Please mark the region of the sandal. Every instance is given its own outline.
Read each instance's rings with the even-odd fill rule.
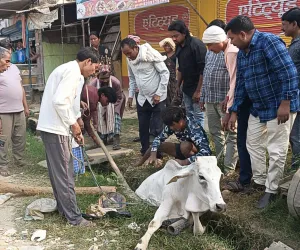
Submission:
[[[227,183],[224,188],[224,190],[227,190],[233,192],[244,192],[248,185],[244,185],[246,186],[242,185],[239,181],[231,181],[227,182]]]
[[[11,175],[10,172],[9,172],[7,167],[1,167],[0,170],[0,175],[4,177],[7,177]]]
[[[95,227],[96,225],[96,224],[83,218],[82,219],[81,221],[78,225],[78,226],[83,227]]]

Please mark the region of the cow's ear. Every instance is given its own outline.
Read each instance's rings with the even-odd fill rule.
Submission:
[[[167,184],[167,185],[173,182],[175,182],[179,179],[187,177],[193,175],[194,171],[192,167],[187,167],[186,169],[182,170],[177,174],[173,177],[172,178]]]

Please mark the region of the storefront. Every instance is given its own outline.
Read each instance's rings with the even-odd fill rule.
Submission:
[[[194,36],[201,38],[206,26],[186,0],[170,0],[170,2],[159,6],[121,13],[121,30],[122,38],[124,38],[129,34],[137,34],[142,38],[142,42],[149,42],[155,48],[159,50],[158,42],[168,36],[167,28],[171,21],[178,19],[184,20]],[[291,40],[283,35],[281,28],[281,15],[292,8],[300,5],[300,0],[201,0],[189,0],[208,23],[217,17],[227,22],[237,15],[246,15],[250,17],[258,30],[273,33],[280,36],[288,45]],[[128,87],[128,77],[126,59],[123,55],[122,64],[122,76],[124,85]]]
[[[142,43],[147,42],[151,44],[156,50],[162,51],[158,44],[163,39],[169,36],[168,31],[168,27],[172,21],[179,19],[185,21],[193,36],[199,37],[203,31],[205,26],[191,6],[186,0],[170,0],[170,2],[149,8],[140,9],[132,11],[121,13],[121,34],[123,39],[129,34],[135,34],[142,38]],[[207,9],[208,5],[204,6],[203,1],[195,0],[190,0],[191,4],[199,11],[203,8],[208,10],[204,16],[205,18],[209,20],[214,18],[216,14],[214,10],[216,10],[216,0],[209,1],[209,9]],[[122,66],[122,74],[123,86],[128,86],[128,79],[126,59],[123,55]]]
[[[263,32],[270,32],[280,36],[288,45],[291,40],[283,35],[281,28],[281,17],[284,13],[290,9],[295,7],[300,6],[300,0],[250,0],[219,0],[218,3],[217,16],[226,22],[230,21],[234,17],[238,15],[244,15],[249,16],[254,23],[256,28]]]

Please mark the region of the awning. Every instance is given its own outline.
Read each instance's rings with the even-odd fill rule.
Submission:
[[[10,17],[12,15],[14,15],[17,11],[22,10],[29,7],[32,2],[31,0],[1,0],[0,3],[0,18],[3,19]]]
[[[39,12],[44,14],[48,14],[50,13],[50,9],[48,8],[55,7],[56,7],[60,5],[64,5],[73,3],[77,2],[74,0],[40,0],[39,2],[39,6],[34,7],[24,10],[17,11],[16,13],[21,14],[19,13],[32,12]]]

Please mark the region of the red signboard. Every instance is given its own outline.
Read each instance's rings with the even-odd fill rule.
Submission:
[[[172,6],[158,7],[149,9],[144,11],[135,16],[134,25],[135,33],[139,36],[144,40],[148,42],[158,42],[167,37],[169,37],[168,28],[172,21],[177,20],[183,20],[189,28],[190,22],[190,15],[189,8],[182,6],[174,6],[170,5]]]
[[[296,7],[300,5],[300,0],[278,0],[274,1],[270,0],[229,0],[227,4],[226,11],[226,21],[229,22],[233,18],[238,15],[245,15],[251,18],[255,25],[260,31],[267,32],[271,32],[277,34],[281,34],[281,18],[283,14],[291,8]]]
[[[80,19],[88,18],[96,16],[101,16],[113,14],[136,9],[147,7],[169,2],[169,0],[76,0],[77,6],[77,18]]]

